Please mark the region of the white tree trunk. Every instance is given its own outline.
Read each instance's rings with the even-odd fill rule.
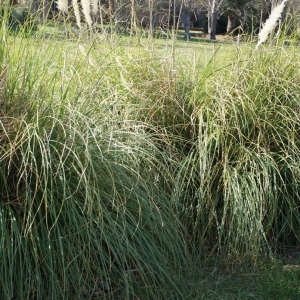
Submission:
[[[217,23],[218,13],[221,7],[225,4],[227,0],[207,0],[208,2],[208,31],[209,39],[213,39],[212,40],[216,39],[216,29]]]

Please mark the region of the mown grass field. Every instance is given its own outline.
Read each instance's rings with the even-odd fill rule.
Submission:
[[[224,42],[210,43],[202,38],[183,41],[179,36],[177,40],[118,35],[113,32],[92,34],[85,32],[79,36],[67,32],[70,28],[49,26],[9,28],[2,19],[1,27],[0,68],[0,299],[300,299],[299,245],[300,237],[299,185],[300,177],[300,114],[299,109],[300,81],[299,33],[286,35],[285,31],[255,50],[255,42]]]

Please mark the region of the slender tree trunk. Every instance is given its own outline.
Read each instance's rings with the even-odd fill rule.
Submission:
[[[229,34],[235,29],[236,25],[237,17],[236,13],[232,12],[229,12],[227,18],[227,25],[226,34]]]
[[[150,18],[150,22],[152,22],[150,28],[151,28],[152,36],[154,32],[158,22],[158,15],[156,12],[153,16],[153,17]]]
[[[187,40],[191,39],[190,38],[190,27],[191,11],[191,0],[188,0],[187,4],[186,2],[185,13],[186,16],[185,21],[185,34],[184,38]]]
[[[135,9],[135,0],[131,0],[131,29],[130,36],[132,36],[134,29],[136,34],[137,32],[136,16]]]
[[[214,40],[216,39],[216,33],[217,21],[218,13],[221,8],[226,2],[226,0],[206,0],[208,5],[208,31],[209,39]]]
[[[218,11],[210,11],[208,15],[208,29],[209,39],[214,40],[216,39],[216,31],[217,21]]]
[[[110,16],[113,17],[116,10],[116,4],[115,0],[109,0],[109,8]]]
[[[115,7],[116,9],[115,1],[113,0],[109,0],[109,21],[111,33],[112,33],[114,29],[115,30],[114,26],[115,22],[114,21],[114,17]]]

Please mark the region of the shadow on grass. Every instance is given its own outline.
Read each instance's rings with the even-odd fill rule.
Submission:
[[[274,261],[266,260],[261,262],[258,266],[254,267],[236,266],[231,268],[221,267],[217,262],[208,262],[203,266],[195,267],[186,275],[185,300],[216,299],[224,300],[231,299],[241,299],[239,300],[250,299],[277,300],[300,300],[300,257],[295,261],[291,264],[286,264],[283,260],[279,259]]]

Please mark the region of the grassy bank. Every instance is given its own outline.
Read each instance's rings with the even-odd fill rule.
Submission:
[[[207,276],[207,264],[213,264],[211,278],[216,281],[225,269],[232,274],[243,274],[240,265],[266,270],[260,263],[285,252],[288,247],[298,247],[300,238],[299,185],[300,176],[299,151],[299,77],[300,55],[294,38],[287,47],[284,36],[272,45],[265,45],[256,50],[254,44],[205,46],[199,42],[184,43],[180,41],[151,41],[113,35],[82,35],[78,38],[45,33],[44,29],[29,33],[25,30],[11,31],[2,24],[0,57],[1,77],[0,172],[1,176],[0,235],[0,294],[2,299],[168,299],[208,299],[213,296],[211,289],[222,299],[230,299],[237,290],[241,292],[245,283],[240,279],[241,289],[225,290],[221,284],[202,290],[194,286]],[[297,281],[299,270],[292,267],[292,277],[283,276],[283,281]],[[291,295],[299,295],[299,289],[291,287]],[[248,292],[262,297],[259,289]],[[279,268],[271,271],[279,275]],[[299,257],[292,264],[299,264]]]

